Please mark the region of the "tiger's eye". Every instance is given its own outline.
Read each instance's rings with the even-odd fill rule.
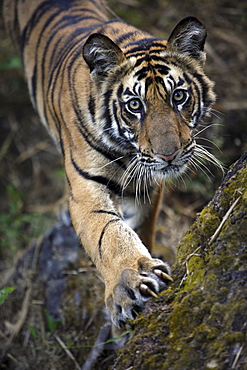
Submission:
[[[176,103],[181,103],[185,101],[187,97],[187,95],[185,91],[183,90],[176,90],[173,95],[173,101]]]
[[[136,112],[136,111],[140,111],[142,107],[142,102],[141,104],[140,100],[136,99],[131,99],[128,103],[128,105],[129,109]]]

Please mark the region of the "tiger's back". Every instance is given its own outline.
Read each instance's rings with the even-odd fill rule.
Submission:
[[[169,280],[169,266],[161,260],[153,259],[146,248],[152,249],[155,223],[162,193],[162,183],[165,178],[181,175],[202,151],[195,143],[194,130],[200,120],[209,113],[214,100],[213,85],[203,71],[205,56],[203,49],[206,36],[205,27],[196,19],[191,17],[183,20],[176,27],[167,42],[160,40],[117,19],[108,20],[105,10],[100,1],[94,0],[71,1],[41,0],[35,2],[31,0],[17,1],[4,0],[4,14],[7,27],[19,46],[32,102],[63,154],[70,195],[70,212],[73,224],[78,236],[102,275],[106,285],[106,304],[111,313],[113,321],[117,326],[123,325],[127,318],[134,318],[150,295],[154,295],[164,288]]]

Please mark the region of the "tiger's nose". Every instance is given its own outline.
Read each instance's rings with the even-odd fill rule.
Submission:
[[[179,149],[175,150],[173,153],[166,155],[162,154],[158,154],[157,152],[156,156],[163,159],[167,162],[174,160],[177,155],[181,152],[181,149]]]

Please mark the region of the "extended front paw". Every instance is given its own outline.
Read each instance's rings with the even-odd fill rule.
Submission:
[[[145,302],[152,297],[157,297],[158,293],[166,288],[168,283],[172,281],[170,274],[170,269],[168,265],[161,260],[155,259],[141,258],[138,262],[138,267],[136,270],[132,269],[125,269],[122,273],[119,283],[115,285],[112,292],[108,292],[108,296],[106,299],[106,304],[109,311],[110,311],[113,323],[118,327],[123,327],[128,319],[134,319],[142,310]]]

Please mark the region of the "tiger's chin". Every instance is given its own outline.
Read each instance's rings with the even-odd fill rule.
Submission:
[[[195,146],[191,147],[189,151],[180,152],[173,160],[163,161],[161,163],[160,158],[158,158],[158,162],[154,170],[156,179],[157,177],[161,180],[175,179],[181,177],[189,168],[194,161]]]
[[[189,154],[185,155],[185,158],[181,157],[172,161],[169,161],[161,163],[160,160],[154,167],[154,176],[160,180],[164,180],[177,178],[181,176],[189,169],[190,165],[193,160],[193,151]]]
[[[155,177],[159,179],[160,180],[165,180],[178,178],[180,177],[188,170],[189,166],[189,161],[186,162],[181,164],[175,165],[177,164],[169,164],[161,169],[159,169],[156,171],[155,172]]]

